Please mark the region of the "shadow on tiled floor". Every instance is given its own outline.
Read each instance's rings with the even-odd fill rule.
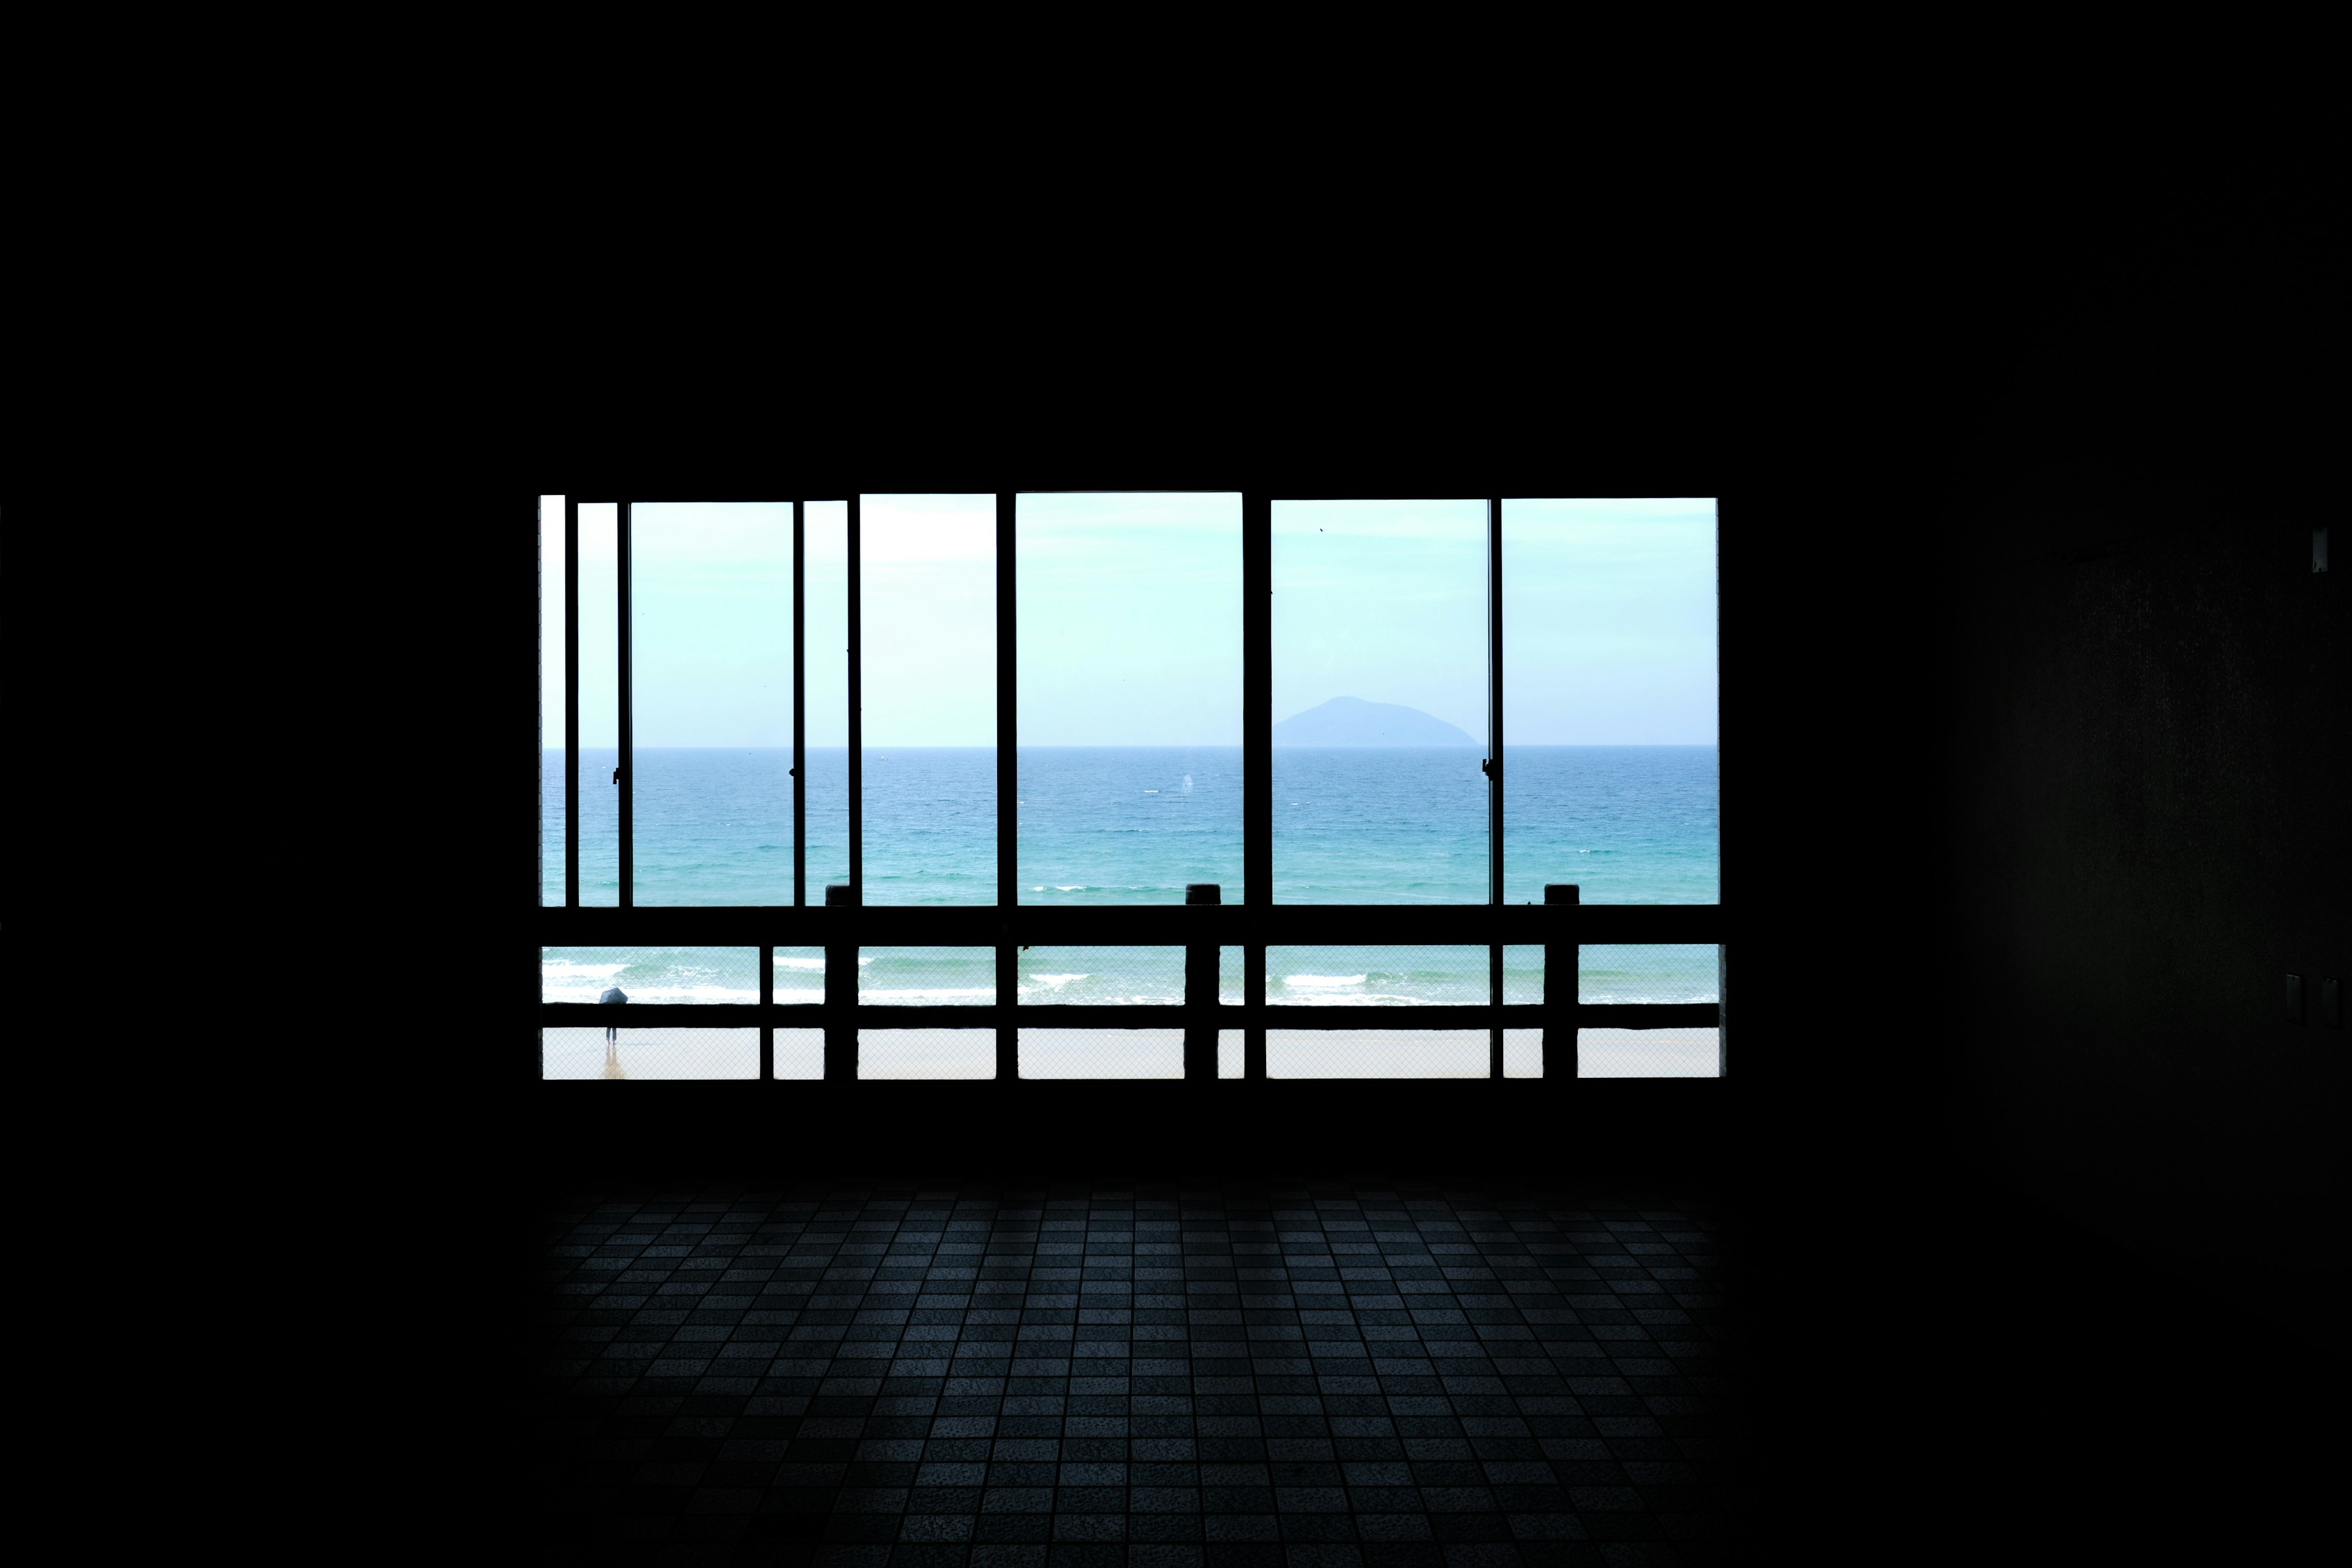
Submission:
[[[1717,1223],[1699,1205],[1638,1199],[1612,1204],[1498,1189],[1318,1186],[1258,1189],[885,1187],[595,1194],[546,1215],[536,1357],[539,1534],[557,1561],[859,1564],[859,1568],[1341,1568],[1345,1565],[1707,1563],[1727,1560],[1748,1499],[1730,1364],[1732,1289]]]

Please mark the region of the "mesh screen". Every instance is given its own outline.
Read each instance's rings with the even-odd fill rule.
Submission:
[[[1490,1039],[1486,1030],[1415,1031],[1412,1030],[1267,1030],[1267,1072],[1270,1079],[1335,1078],[1487,1078],[1490,1070]]]
[[[772,994],[774,1002],[780,1005],[819,1004],[823,1003],[825,963],[824,950],[821,947],[779,947],[773,950]]]
[[[1184,998],[1184,949],[1180,946],[1036,946],[1019,950],[1017,1003],[1035,1005],[1181,1005]]]
[[[1181,1079],[1183,1075],[1183,1033],[1181,1029],[1073,1030],[1022,1027],[1018,1032],[1020,1071],[1023,1079]]]
[[[866,947],[859,949],[857,998],[860,1004],[888,1005],[968,1005],[995,1003],[994,949],[988,947]]]
[[[1219,1005],[1241,1005],[1244,1001],[1244,949],[1239,946],[1225,946],[1219,949]]]
[[[1270,1005],[1486,1005],[1489,999],[1489,951],[1482,946],[1269,946],[1266,960],[1266,1000]]]
[[[1244,1032],[1240,1030],[1220,1030],[1218,1034],[1218,1075],[1220,1079],[1242,1079],[1244,1075]]]
[[[755,1028],[705,1029],[674,1026],[634,1028],[621,1023],[610,1029],[593,1026],[542,1028],[542,1078],[548,1079],[755,1079],[758,1075],[759,1031]]]
[[[1600,944],[1583,946],[1579,952],[1578,996],[1585,1003],[1690,1003],[1719,1001],[1718,948],[1709,944]],[[1544,947],[1515,944],[1505,948],[1504,1001],[1507,1004],[1538,1004],[1543,1000]]]
[[[1579,1078],[1676,1078],[1720,1076],[1719,1030],[1713,1028],[1667,1028],[1650,1030],[1591,1028],[1579,1030]]]
[[[1539,1078],[1543,1076],[1543,1031],[1539,1029],[1506,1029],[1505,1034],[1505,1078]]]
[[[861,1079],[993,1079],[995,1075],[996,1032],[992,1029],[862,1029],[858,1031],[858,1075]]]
[[[672,1004],[756,1004],[759,999],[758,949],[646,946],[542,947],[542,1003],[599,1003],[607,990],[619,988],[630,1002]]]
[[[824,1051],[824,1031],[820,1029],[778,1028],[773,1031],[773,1076],[775,1079],[817,1079],[823,1077]]]

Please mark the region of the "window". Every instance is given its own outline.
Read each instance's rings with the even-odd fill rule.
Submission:
[[[857,496],[753,504],[541,500],[542,1076],[780,1079],[1709,1077],[1722,1074],[1713,500],[1360,500],[1231,493]]]

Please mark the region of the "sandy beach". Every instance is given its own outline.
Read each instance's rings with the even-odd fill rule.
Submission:
[[[543,1075],[549,1079],[749,1079],[757,1076],[758,1035],[755,1029],[627,1028],[609,1049],[600,1027],[542,1029]],[[1335,1031],[1269,1030],[1267,1071],[1272,1078],[1482,1078],[1487,1075],[1487,1037],[1483,1031]],[[1088,1031],[1024,1028],[1019,1032],[1024,1079],[1181,1079],[1181,1030]],[[1580,1078],[1717,1077],[1719,1036],[1713,1027],[1653,1030],[1590,1029],[1580,1032]],[[860,1031],[861,1077],[880,1079],[970,1079],[993,1077],[995,1043],[992,1030],[904,1029]],[[777,1078],[817,1079],[822,1074],[822,1032],[782,1028],[774,1035]],[[1540,1030],[1507,1030],[1505,1040],[1506,1077],[1539,1077],[1542,1057]],[[1219,1036],[1220,1077],[1240,1078],[1243,1033],[1225,1029]]]

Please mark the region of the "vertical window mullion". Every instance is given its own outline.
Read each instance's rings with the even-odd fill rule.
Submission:
[[[999,491],[996,495],[996,572],[997,837],[999,931],[995,966],[995,991],[998,1012],[996,1077],[1001,1081],[1014,1081],[1019,1078],[1017,1019],[1014,1010],[1017,988],[1017,952],[1012,922],[1018,900],[1018,802],[1015,533],[1017,494]]]
[[[806,763],[805,760],[806,658],[805,599],[805,500],[793,502],[793,906],[798,909],[806,906]]]
[[[1265,1004],[1265,960],[1273,884],[1272,829],[1274,817],[1271,773],[1272,686],[1271,648],[1271,497],[1264,493],[1244,493],[1243,531],[1244,901],[1248,911],[1244,944],[1244,1000],[1246,1016],[1255,1017]],[[1266,1040],[1264,1026],[1244,1028],[1244,1079],[1266,1078]]]
[[[1500,907],[1505,898],[1504,813],[1504,708],[1502,548],[1502,499],[1487,499],[1489,721],[1488,741],[1490,907]],[[1504,948],[1500,945],[1489,945],[1489,1005],[1499,1005],[1503,999]],[[1490,1033],[1490,1078],[1504,1077],[1505,1038],[1498,1014]]]
[[[632,503],[624,500],[616,504],[617,574],[618,779],[619,800],[618,852],[619,868],[618,907],[624,910],[634,908],[633,782],[634,777],[632,620]]]
[[[579,623],[579,501],[576,494],[564,497],[565,780],[565,909],[576,911],[581,906],[580,865],[580,834],[581,686]]]

